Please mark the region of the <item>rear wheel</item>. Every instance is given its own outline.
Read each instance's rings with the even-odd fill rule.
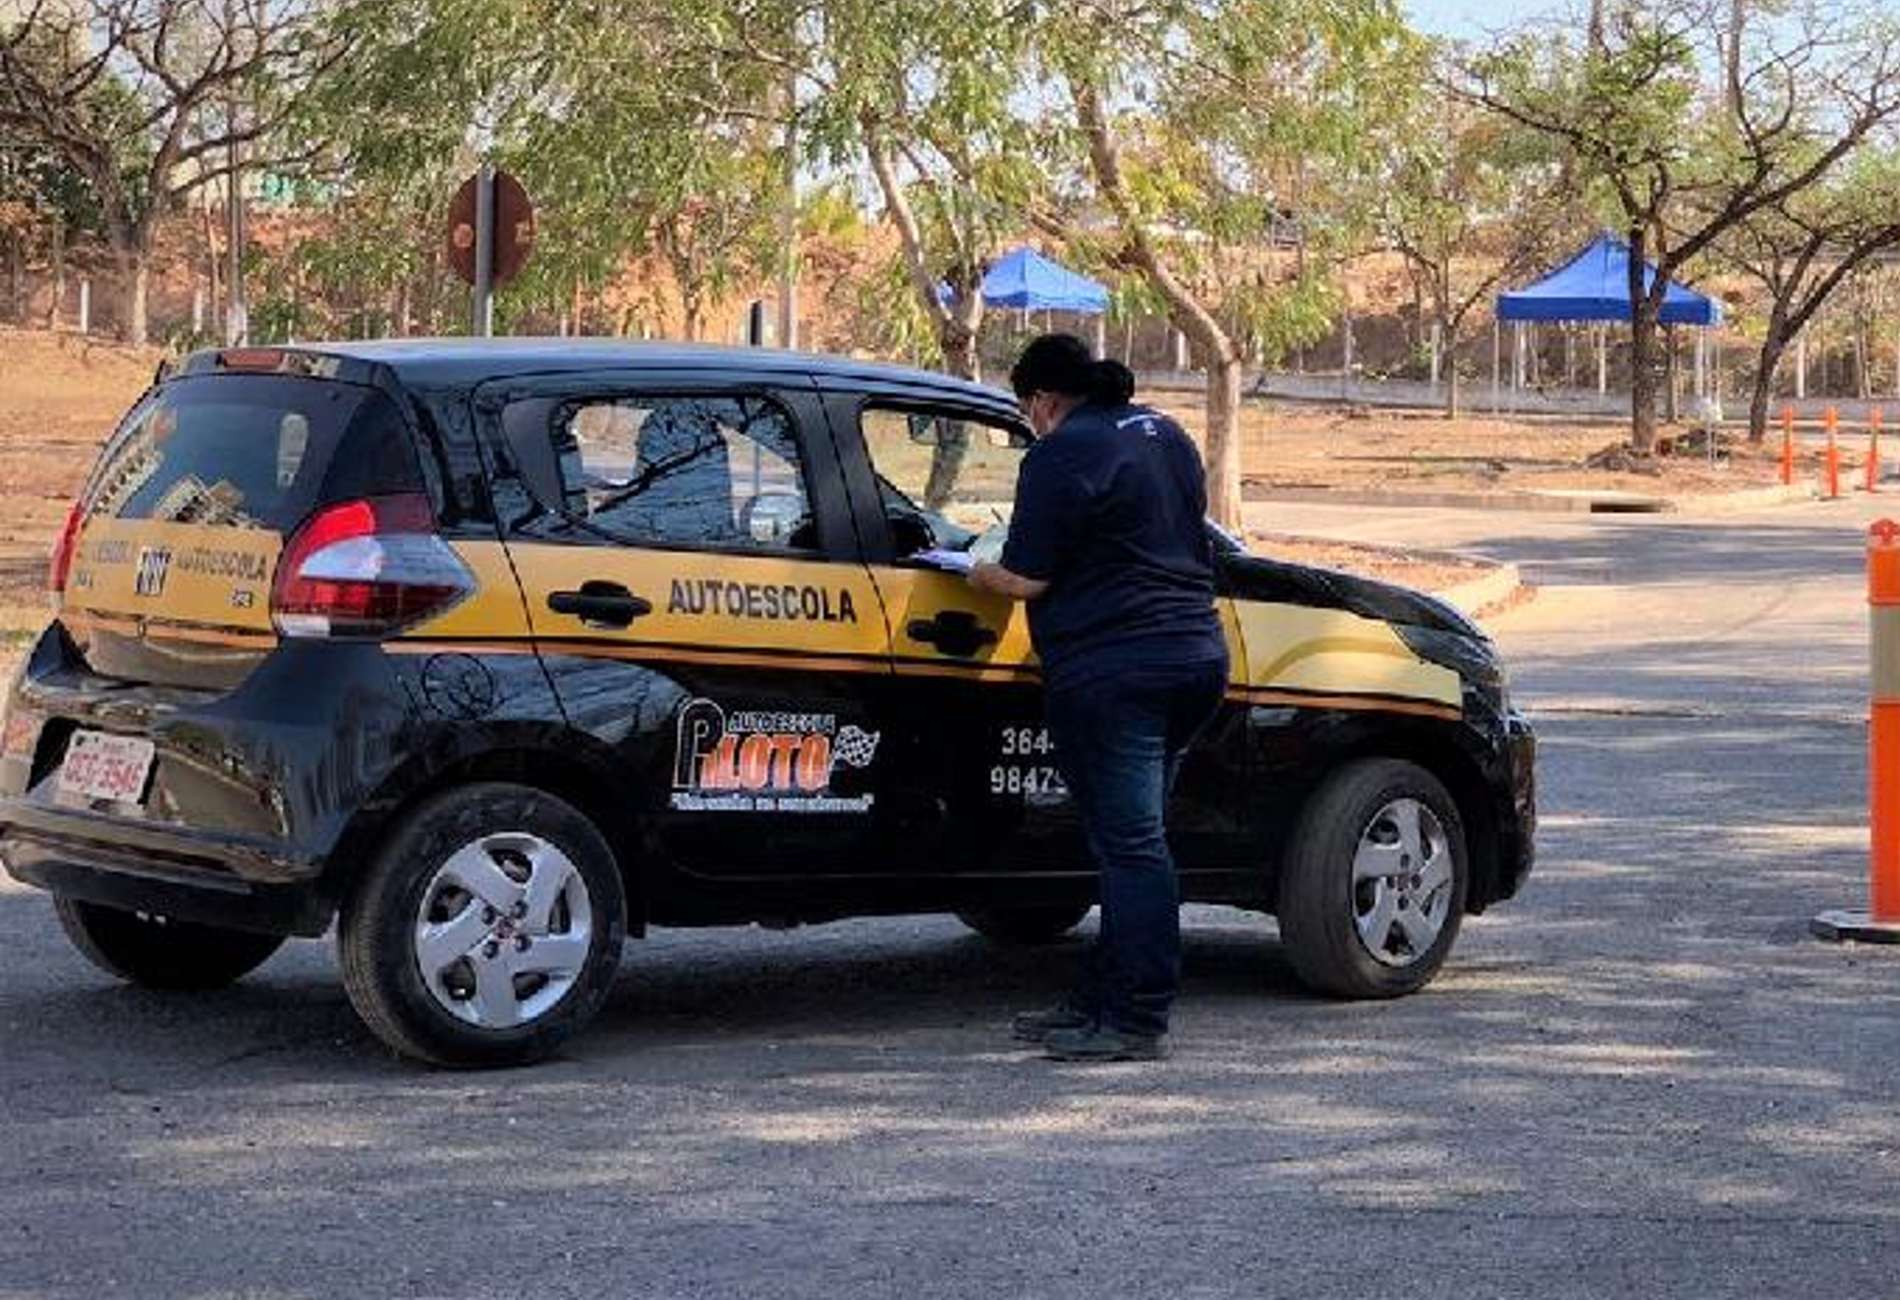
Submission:
[[[960,911],[956,915],[969,928],[995,942],[1015,946],[1026,946],[1050,943],[1064,936],[1083,920],[1091,908],[1088,904],[1065,906],[991,909]]]
[[[623,890],[612,853],[592,823],[565,801],[526,786],[493,783],[462,787],[434,797],[408,816],[357,887],[341,919],[337,940],[346,988],[356,1010],[375,1033],[399,1052],[447,1067],[527,1064],[552,1052],[595,1014],[613,984],[625,931]]]
[[[68,939],[90,962],[112,975],[145,987],[175,990],[205,990],[224,987],[258,967],[282,945],[284,937],[174,920],[160,915],[128,911],[66,897],[54,897],[55,912]]]
[[[1383,998],[1403,995],[1421,987],[1437,973],[1454,943],[1464,911],[1468,873],[1463,827],[1455,804],[1439,781],[1417,765],[1399,760],[1364,760],[1345,766],[1327,780],[1309,802],[1298,823],[1282,869],[1277,911],[1284,948],[1299,978],[1314,990],[1346,998]]]

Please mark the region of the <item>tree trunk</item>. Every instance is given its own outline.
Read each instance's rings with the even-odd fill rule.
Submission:
[[[1207,432],[1205,449],[1209,515],[1221,526],[1237,533],[1243,529],[1239,421],[1241,397],[1242,364],[1230,341],[1223,335],[1217,344],[1206,347],[1207,380],[1205,414]]]
[[[1237,532],[1242,528],[1239,421],[1242,360],[1233,340],[1216,315],[1173,272],[1155,244],[1130,197],[1120,164],[1119,148],[1102,105],[1099,89],[1084,78],[1071,76],[1071,96],[1088,145],[1096,187],[1114,215],[1127,246],[1122,254],[1167,304],[1176,327],[1199,348],[1206,370],[1206,428],[1204,450],[1210,516],[1221,526]]]
[[[47,329],[53,330],[58,327],[60,314],[63,309],[66,293],[66,229],[63,217],[56,213],[52,220],[52,243],[53,287],[47,315]]]
[[[9,239],[9,312],[16,323],[24,324],[29,313],[25,298],[25,253],[26,233],[24,229],[15,231]]]
[[[1631,329],[1631,446],[1638,454],[1647,455],[1653,453],[1657,432],[1656,403],[1658,384],[1655,355],[1658,329],[1655,310],[1639,300],[1634,308]]]
[[[1461,381],[1455,353],[1450,353],[1447,358],[1446,375],[1446,396],[1445,411],[1448,417],[1455,419],[1460,416],[1462,399]]]
[[[1647,231],[1638,223],[1628,233],[1629,254],[1627,280],[1629,297],[1632,307],[1631,332],[1631,447],[1640,456],[1653,454],[1657,433],[1656,410],[1657,378],[1655,359],[1660,312],[1667,281],[1663,268],[1658,268],[1654,286],[1644,285],[1644,269],[1647,257]]]
[[[1759,353],[1757,368],[1752,385],[1749,411],[1748,442],[1754,446],[1761,446],[1766,440],[1774,375],[1787,341],[1772,324],[1764,337]]]
[[[124,318],[120,324],[123,341],[134,347],[144,347],[149,340],[148,294],[149,286],[149,260],[146,250],[135,241],[131,247],[119,249],[119,260],[125,280],[122,289],[124,296]]]
[[[979,364],[977,348],[977,334],[954,316],[948,316],[939,323],[939,339],[945,371],[957,377],[974,381],[979,378]]]

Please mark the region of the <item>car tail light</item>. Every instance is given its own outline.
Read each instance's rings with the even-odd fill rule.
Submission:
[[[475,577],[436,531],[427,498],[413,493],[357,499],[325,507],[310,517],[287,541],[276,568],[271,607],[273,621],[281,635],[297,637],[377,637],[446,611],[476,590]]]
[[[48,578],[48,590],[55,594],[64,593],[85,514],[83,502],[76,500],[71,506],[51,554]]]

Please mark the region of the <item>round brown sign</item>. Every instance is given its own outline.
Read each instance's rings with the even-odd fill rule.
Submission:
[[[494,175],[495,232],[491,282],[499,287],[520,272],[532,249],[535,236],[535,219],[532,204],[520,183],[508,173],[497,170]],[[451,267],[460,278],[472,285],[475,281],[476,207],[478,176],[470,176],[456,192],[449,209],[447,255]]]

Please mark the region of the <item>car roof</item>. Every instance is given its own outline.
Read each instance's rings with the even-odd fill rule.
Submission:
[[[283,350],[323,356],[348,358],[387,367],[402,383],[433,387],[477,384],[488,380],[535,373],[570,373],[601,369],[740,370],[751,374],[774,373],[919,388],[944,396],[971,398],[988,405],[1015,405],[1009,394],[998,388],[923,369],[852,358],[765,348],[594,338],[521,337],[479,338],[454,337],[296,343]]]

